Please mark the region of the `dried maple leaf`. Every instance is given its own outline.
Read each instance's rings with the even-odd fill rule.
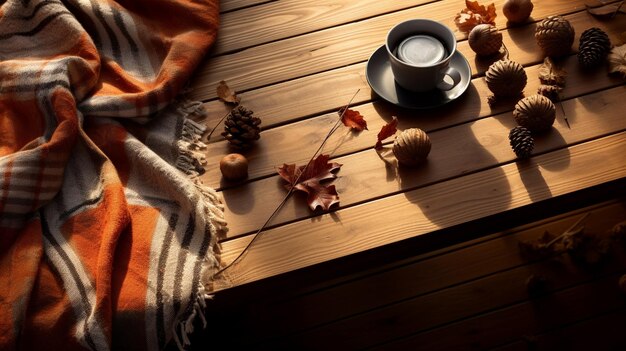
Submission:
[[[322,154],[312,160],[308,166],[300,166],[298,167],[294,164],[284,164],[278,168],[278,174],[289,183],[285,185],[288,190],[292,188],[308,193],[307,202],[311,210],[315,210],[318,206],[327,211],[333,204],[339,203],[339,198],[334,185],[329,186],[321,184],[321,182],[333,179],[337,177],[334,172],[338,171],[342,165],[338,163],[334,162],[329,163],[330,156]]]
[[[621,74],[626,79],[626,44],[619,46],[612,49],[608,57],[609,65],[609,73],[617,73]]]
[[[602,6],[596,7],[592,7],[586,4],[587,11],[591,14],[597,17],[611,18],[615,16],[620,11],[624,1],[614,4],[610,4]]]
[[[341,117],[342,122],[345,126],[357,131],[367,130],[367,123],[362,115],[357,111],[350,109],[343,108],[338,112]]]
[[[454,20],[459,30],[468,33],[477,25],[482,24],[488,24],[495,25],[496,11],[494,3],[491,4],[486,7],[478,4],[478,1],[465,0],[466,8],[456,15]]]
[[[397,130],[398,120],[394,115],[392,121],[383,126],[378,134],[377,138],[377,142],[374,148],[378,150],[382,148],[382,141],[387,138],[395,134]]]
[[[567,72],[563,69],[559,67],[547,56],[539,69],[539,78],[542,84],[549,85],[553,85],[561,87],[564,87],[567,75]]]
[[[216,90],[216,91],[218,98],[225,102],[229,104],[238,104],[240,101],[240,99],[236,94],[227,84],[224,80],[221,80]]]

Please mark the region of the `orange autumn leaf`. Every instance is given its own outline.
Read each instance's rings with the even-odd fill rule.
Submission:
[[[482,24],[488,24],[495,25],[496,11],[494,3],[491,4],[486,7],[483,5],[479,5],[477,1],[466,0],[466,8],[457,14],[454,21],[458,28],[462,31],[468,33],[477,25]]]
[[[338,112],[341,117],[342,121],[345,126],[357,131],[367,130],[367,123],[362,115],[357,111],[349,109],[342,108]]]
[[[382,148],[382,141],[387,138],[395,134],[397,130],[398,121],[397,117],[393,116],[393,117],[392,121],[391,121],[382,127],[380,132],[378,134],[377,139],[378,139],[374,149],[378,150]]]
[[[236,95],[236,92],[231,89],[224,80],[221,80],[216,90],[216,91],[218,98],[225,102],[229,104],[237,104],[240,102],[240,98]]]
[[[325,185],[321,182],[331,181],[337,177],[335,172],[339,170],[342,165],[335,162],[328,162],[331,156],[321,154],[310,162],[308,168],[304,165],[298,167],[294,164],[284,164],[278,168],[278,173],[288,184],[284,185],[288,190],[292,188],[307,193],[307,202],[312,211],[319,207],[327,211],[333,204],[339,203],[339,198],[334,185]]]

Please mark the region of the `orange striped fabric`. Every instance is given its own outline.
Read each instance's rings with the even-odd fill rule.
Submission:
[[[220,198],[215,191],[193,181],[202,170],[201,135],[204,129],[189,117],[203,112],[200,103],[179,98],[182,89],[217,35],[219,0],[0,0],[0,350],[26,349],[161,349],[174,341],[183,349],[194,326],[202,323],[208,280],[219,267],[218,237],[226,231]]]

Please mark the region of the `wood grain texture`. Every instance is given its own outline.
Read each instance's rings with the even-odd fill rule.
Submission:
[[[204,100],[216,98],[215,88],[220,80],[226,80],[234,90],[243,91],[308,75],[367,60],[371,53],[384,43],[386,34],[391,27],[397,23],[411,18],[422,17],[424,13],[429,13],[428,18],[440,21],[453,28],[453,14],[459,11],[459,1],[441,1],[415,8],[372,18],[364,21],[356,22],[254,47],[238,52],[209,59],[204,66],[200,67],[191,83],[193,91],[191,97],[198,100]],[[507,46],[511,51],[519,44],[519,52],[533,57],[535,62],[542,60],[541,52],[531,35],[530,41],[526,32],[533,26],[511,28],[512,36],[505,36]],[[533,18],[538,20],[552,14],[584,8],[584,1],[559,0],[537,3],[533,12]],[[598,22],[585,12],[566,16],[579,33]],[[468,47],[460,47],[459,51],[469,58],[475,57]],[[457,31],[457,38],[462,39],[465,35]]]
[[[417,169],[398,168],[392,155],[388,156],[391,164],[385,164],[373,149],[336,159],[339,163],[344,165],[338,174],[340,178],[334,182],[340,197],[340,208],[413,188],[427,185],[514,160],[515,156],[509,146],[508,132],[515,125],[509,112],[489,118],[430,133],[430,139],[433,146],[427,164]],[[570,129],[560,120],[549,134],[537,137],[535,141],[535,154],[560,148],[599,136],[626,130],[626,123],[621,110],[616,107],[626,91],[622,86],[607,91],[564,102],[563,106],[574,128]],[[278,175],[243,186],[223,191],[226,207],[225,215],[230,224],[229,239],[258,229],[284,197],[286,192]],[[271,223],[277,224],[296,219],[301,219],[311,215],[302,194],[295,194]]]
[[[473,80],[465,94],[452,104],[434,110],[414,111],[402,110],[382,101],[351,107],[359,112],[367,119],[369,129],[357,134],[353,134],[342,128],[330,138],[324,151],[334,156],[339,156],[373,147],[376,141],[376,136],[381,127],[391,120],[392,116],[397,116],[399,120],[399,129],[418,127],[428,132],[463,123],[496,114],[513,110],[515,101],[504,102],[491,107],[485,102],[491,94],[482,77]],[[249,178],[253,179],[274,174],[275,168],[285,163],[305,163],[313,154],[338,117],[336,111],[320,116],[262,132],[261,138],[251,150],[246,151],[245,155],[250,163]],[[618,77],[609,77],[603,71],[597,70],[589,73],[572,75],[566,88],[561,94],[564,99],[622,84]],[[215,166],[223,156],[233,151],[225,140],[209,144],[206,155],[207,163],[206,172],[200,177],[205,184],[216,187],[233,185],[226,182],[222,183],[221,174]],[[526,96],[535,94],[540,84],[538,78],[538,65],[526,69],[529,80],[525,90]],[[566,69],[577,70],[577,57],[570,57],[566,63]]]
[[[215,45],[214,54],[216,55],[302,34],[312,32],[382,14],[412,7],[438,0],[402,0],[390,2],[371,0],[285,0],[268,3],[263,5],[229,13],[223,15],[218,39]]]
[[[465,320],[449,326],[435,329],[391,344],[382,345],[379,349],[390,350],[412,350],[418,348],[422,350],[443,350],[486,349],[530,335],[548,331],[561,325],[592,317],[624,307],[624,300],[615,285],[617,277],[612,276],[587,284],[567,289],[552,295],[529,302],[522,303],[474,318]]]
[[[242,103],[253,110],[259,116],[263,117],[263,128],[267,128],[324,112],[336,110],[347,103],[355,92],[361,90],[352,103],[358,104],[375,98],[369,86],[365,75],[366,63],[359,63],[336,69],[241,93]],[[527,26],[503,31],[505,43],[510,52],[510,58],[525,66],[536,64],[541,58],[535,43],[533,26]],[[618,39],[618,35],[626,30],[626,21],[598,21],[585,14],[578,14],[579,21],[573,22],[578,33],[591,26],[599,27],[606,31],[615,43]],[[466,40],[458,43],[458,48],[468,60],[474,77],[482,75],[497,57],[477,59]],[[221,101],[215,100],[204,104],[209,116],[204,122],[212,128],[228,110]],[[579,69],[572,64],[567,67],[573,74]],[[532,72],[528,72],[529,77],[537,77]],[[569,87],[576,83],[568,82]]]
[[[233,266],[227,274],[231,283],[237,285],[305,267],[426,234],[438,229],[445,228],[503,212],[626,177],[626,133],[620,133],[538,156],[531,162],[509,164],[440,183],[318,216],[311,220],[304,220],[269,230],[247,251],[242,260]],[[250,238],[244,237],[223,243],[223,258],[226,263],[234,259]],[[381,225],[381,218],[386,219],[385,225]],[[594,162],[600,158],[604,159],[602,163]]]
[[[242,298],[232,312],[232,317],[226,316],[223,322],[246,333],[246,343],[270,338],[276,340],[298,331],[309,329],[319,325],[342,319],[394,303],[417,298],[429,294],[436,294],[443,289],[471,282],[500,272],[504,272],[528,264],[528,259],[522,255],[518,249],[518,242],[538,239],[546,231],[553,233],[562,233],[587,212],[591,213],[585,222],[586,228],[601,233],[611,228],[614,223],[608,223],[607,218],[615,222],[626,219],[626,204],[617,202],[587,208],[547,221],[540,222],[521,228],[516,228],[500,234],[489,240],[431,257],[416,257],[413,262],[379,272],[342,284],[337,284],[325,289],[318,289],[312,292],[266,303],[259,303],[257,295]],[[239,319],[237,308],[241,308],[243,312],[251,309],[245,304],[249,301],[256,306],[254,315],[246,319]],[[495,290],[492,286],[491,289],[475,289],[471,292]],[[444,303],[443,295],[437,295],[441,298],[440,303]],[[424,311],[425,316],[432,317]]]

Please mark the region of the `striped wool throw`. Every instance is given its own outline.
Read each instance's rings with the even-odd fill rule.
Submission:
[[[219,266],[217,239],[226,229],[218,194],[192,180],[199,172],[203,145],[199,140],[203,127],[190,119],[202,111],[201,104],[180,98],[182,89],[216,37],[219,0],[0,0],[0,349],[66,350],[161,349],[176,342],[183,348],[188,342],[187,334],[204,322],[203,308],[208,289],[206,284]]]

